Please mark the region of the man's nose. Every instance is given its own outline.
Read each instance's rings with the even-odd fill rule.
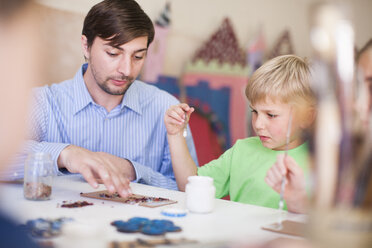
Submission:
[[[124,56],[119,60],[118,70],[121,74],[125,76],[129,76],[131,75],[132,67],[132,58],[129,56]]]

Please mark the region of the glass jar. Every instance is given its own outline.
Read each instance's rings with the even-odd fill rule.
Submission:
[[[24,178],[24,197],[29,200],[49,200],[52,192],[53,166],[53,162],[49,153],[38,152],[36,153],[30,153],[25,163]]]
[[[188,176],[188,182],[185,189],[186,195],[186,205],[187,209],[191,212],[198,213],[207,213],[212,212],[214,208],[215,196],[215,187],[213,184],[213,178],[205,176]]]

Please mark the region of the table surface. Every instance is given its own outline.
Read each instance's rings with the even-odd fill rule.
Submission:
[[[172,239],[185,238],[198,241],[200,243],[237,241],[250,242],[264,241],[285,235],[262,230],[261,227],[278,221],[284,214],[284,219],[299,221],[304,221],[307,216],[280,212],[279,210],[234,202],[215,198],[215,207],[212,213],[204,214],[189,213],[184,217],[166,217],[160,213],[164,208],[185,208],[185,193],[136,183],[130,183],[133,193],[142,195],[167,198],[178,201],[176,204],[154,208],[150,208],[116,202],[81,197],[80,192],[91,192],[105,189],[104,185],[100,185],[98,189],[93,189],[84,181],[80,175],[54,177],[51,199],[46,201],[34,201],[26,200],[23,196],[23,184],[2,184],[0,188],[1,209],[20,223],[24,223],[28,220],[40,218],[59,218],[63,217],[74,218],[70,224],[79,227],[74,231],[66,232],[53,240],[57,247],[74,247],[70,244],[76,244],[76,247],[86,247],[80,241],[85,240],[87,247],[91,241],[94,247],[105,247],[111,241],[133,241],[138,238],[149,239],[154,237],[138,233],[132,234],[118,232],[110,223],[115,220],[126,220],[132,217],[146,217],[150,219],[169,219],[182,228],[182,232],[172,233],[167,233],[166,237]],[[79,208],[61,208],[63,201],[75,202],[85,200],[95,205]]]

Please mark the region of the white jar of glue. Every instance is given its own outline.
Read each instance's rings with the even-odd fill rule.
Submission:
[[[213,184],[213,178],[205,176],[188,176],[188,182],[185,189],[186,195],[186,206],[189,211],[195,213],[207,213],[212,212],[214,208],[215,196],[215,187]]]

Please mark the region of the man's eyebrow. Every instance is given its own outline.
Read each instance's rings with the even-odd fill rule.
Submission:
[[[149,50],[147,48],[143,48],[143,49],[136,50],[135,53],[146,51]]]
[[[147,48],[143,48],[141,49],[135,50],[134,53],[136,53],[146,51],[149,49]],[[107,45],[110,46],[121,51],[124,51],[124,49],[118,46],[115,46]]]

